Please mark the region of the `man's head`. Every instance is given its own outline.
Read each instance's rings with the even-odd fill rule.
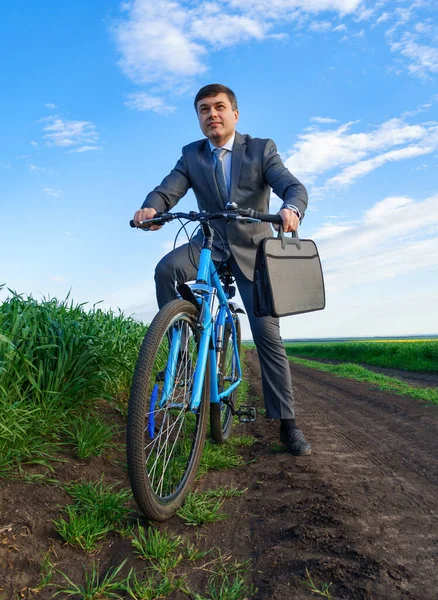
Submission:
[[[237,100],[233,91],[229,88],[220,84],[210,84],[200,89],[195,98],[194,104],[197,114],[201,130],[210,140],[215,146],[220,147],[226,143],[231,138],[234,133],[239,114],[237,106]]]

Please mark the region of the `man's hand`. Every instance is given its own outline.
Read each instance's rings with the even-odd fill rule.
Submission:
[[[153,231],[161,229],[163,225],[141,225],[140,222],[144,220],[152,219],[156,215],[157,211],[153,208],[143,208],[138,210],[137,210],[133,218],[134,223],[137,227]]]
[[[281,216],[283,223],[283,229],[285,233],[293,232],[297,231],[300,222],[298,217],[296,213],[292,210],[287,208],[280,210],[278,214]],[[278,232],[279,226],[278,225],[274,224],[274,229]]]

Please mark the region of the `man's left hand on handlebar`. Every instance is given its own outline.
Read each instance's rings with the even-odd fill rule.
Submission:
[[[141,225],[141,221],[152,219],[156,215],[157,211],[153,208],[143,208],[136,211],[133,218],[134,223],[136,227],[146,229],[151,231],[155,231],[161,229],[162,225],[154,225],[156,224],[148,225]]]
[[[278,214],[281,216],[283,223],[283,229],[285,233],[296,232],[298,228],[300,222],[299,218],[295,212],[287,208],[285,208],[280,210]],[[280,226],[273,224],[274,229],[278,231],[279,227]]]

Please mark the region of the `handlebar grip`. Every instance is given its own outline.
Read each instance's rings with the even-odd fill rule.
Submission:
[[[266,222],[281,225],[283,222],[279,214],[272,214],[262,213],[257,211],[253,209],[245,209],[240,212],[245,216],[247,216],[258,219],[262,222]]]
[[[136,225],[135,225],[133,220],[130,220],[130,224],[129,222],[131,228],[136,228]]]

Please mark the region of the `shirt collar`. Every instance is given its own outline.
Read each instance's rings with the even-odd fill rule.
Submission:
[[[232,151],[236,133],[235,135],[235,132],[228,142],[221,147],[229,151]],[[217,147],[213,145],[210,140],[208,140],[211,152],[213,153],[216,148]]]

